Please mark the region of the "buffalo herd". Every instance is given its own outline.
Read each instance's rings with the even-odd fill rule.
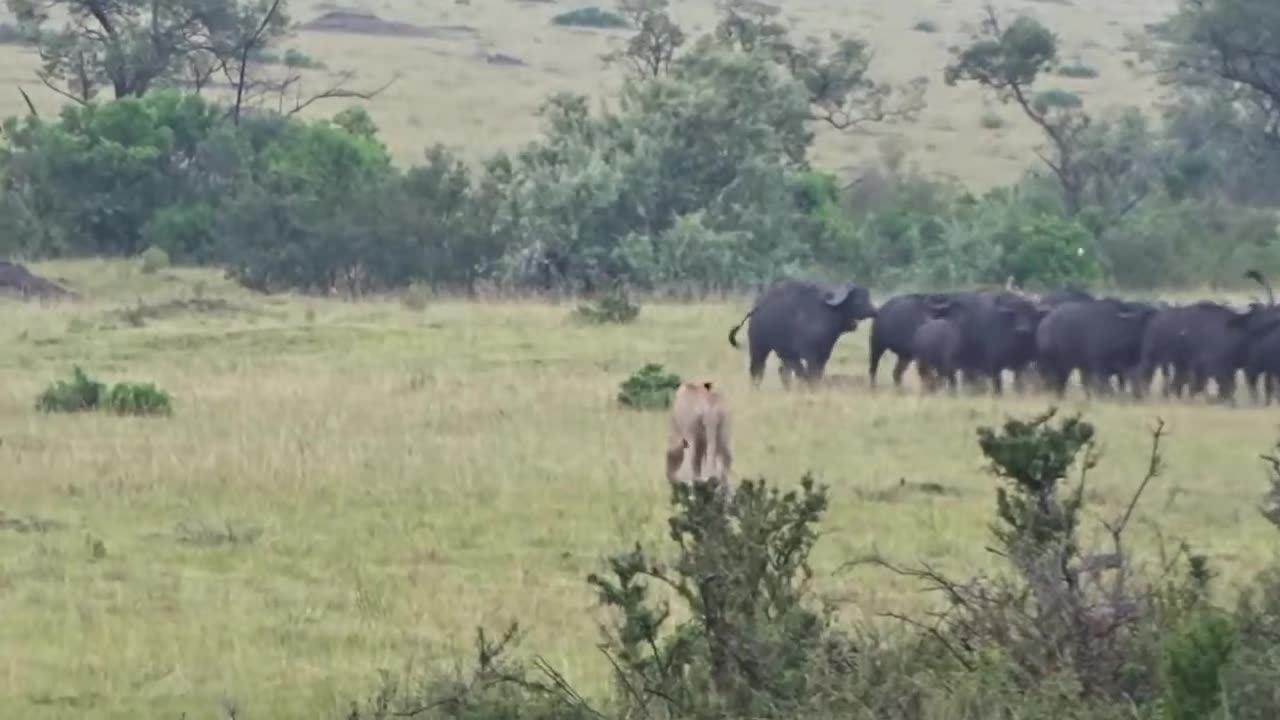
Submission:
[[[1018,290],[1010,284],[999,290],[909,293],[891,297],[877,307],[866,288],[849,284],[832,289],[794,279],[781,282],[767,290],[728,337],[736,349],[738,332],[747,320],[751,383],[759,385],[769,353],[779,356],[782,383],[790,388],[792,375],[812,384],[820,381],[837,339],[870,320],[869,382],[875,389],[880,363],[887,351],[896,356],[891,379],[900,388],[905,371],[914,362],[925,389],[933,392],[944,382],[953,393],[960,384],[1002,394],[1004,372],[1012,373],[1014,390],[1023,391],[1032,382],[1061,397],[1075,372],[1089,396],[1128,392],[1138,399],[1149,395],[1156,372],[1161,375],[1161,392],[1167,397],[1195,397],[1203,394],[1223,403],[1235,402],[1238,377],[1242,376],[1251,399],[1268,403],[1280,393],[1280,312],[1268,282],[1254,270],[1245,275],[1265,289],[1265,296],[1240,307],[1207,300],[1182,304],[1096,296],[1079,289],[1064,289],[1038,294]]]

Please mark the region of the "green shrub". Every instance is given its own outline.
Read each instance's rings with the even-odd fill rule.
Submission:
[[[286,50],[282,59],[284,65],[291,68],[312,69],[323,69],[327,66],[322,62],[295,48],[290,48]]]
[[[36,409],[43,412],[79,412],[103,409],[119,415],[170,415],[172,411],[172,399],[170,394],[149,383],[144,384],[123,382],[110,387],[88,376],[80,367],[75,366],[71,381],[57,381],[41,393],[36,399]]]
[[[983,113],[980,119],[980,124],[984,129],[995,130],[1004,127],[1005,123],[1004,119],[999,114],[989,111]]]
[[[1033,106],[1039,113],[1044,113],[1054,109],[1065,110],[1076,109],[1083,106],[1083,100],[1075,93],[1066,89],[1054,88],[1038,93],[1033,99]]]
[[[626,19],[616,13],[593,6],[569,11],[552,17],[552,23],[560,26],[587,27],[609,29],[627,28],[629,25]]]
[[[134,383],[122,382],[113,386],[107,396],[106,408],[115,414],[128,415],[172,415],[172,399],[170,394],[151,383]]]
[[[678,388],[682,381],[678,375],[666,372],[661,364],[649,363],[623,382],[617,400],[621,405],[635,409],[648,410],[664,409],[670,407],[674,392]]]
[[[929,33],[935,33],[939,31],[939,27],[937,23],[928,19],[923,19],[913,24],[913,29],[920,32]]]
[[[170,266],[170,255],[163,249],[154,245],[149,247],[140,255],[141,261],[141,271],[145,274],[152,274]]]
[[[1217,613],[1210,613],[1198,618],[1166,639],[1162,647],[1161,668],[1164,691],[1161,701],[1162,717],[1166,720],[1200,720],[1215,717],[1215,712],[1224,705],[1222,675],[1231,658],[1235,637],[1235,628],[1229,618]]]
[[[106,386],[90,377],[77,365],[73,371],[73,377],[70,382],[57,381],[44,390],[36,399],[36,409],[43,412],[77,412],[97,409],[106,393]]]
[[[1080,63],[1073,63],[1060,66],[1057,69],[1057,74],[1064,77],[1088,79],[1099,77],[1100,73],[1097,69],[1091,66]]]
[[[579,305],[574,311],[574,317],[584,322],[596,324],[625,324],[634,321],[640,312],[640,306],[631,301],[629,294],[624,286],[620,285],[592,302]]]

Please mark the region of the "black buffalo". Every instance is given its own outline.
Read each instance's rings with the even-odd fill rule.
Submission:
[[[1152,321],[1143,338],[1142,353],[1143,378],[1149,380],[1157,367],[1167,366],[1173,368],[1172,392],[1180,396],[1185,387],[1193,398],[1205,390],[1210,379],[1216,384],[1218,402],[1234,402],[1237,372],[1246,368],[1251,353],[1251,344],[1263,337],[1280,322],[1280,310],[1273,306],[1254,303],[1242,311],[1210,300],[1184,306],[1165,309]]]
[[[1050,389],[1061,396],[1072,373],[1078,370],[1087,393],[1109,393],[1109,378],[1114,375],[1125,376],[1134,372],[1139,366],[1144,328],[1157,310],[1149,304],[1105,298],[1097,300],[1066,302],[1053,309],[1044,317],[1036,331],[1036,362],[1041,376]]]
[[[729,332],[729,343],[737,349],[737,332],[749,318],[748,337],[750,361],[749,371],[753,385],[758,386],[762,378],[766,361],[770,353],[776,353],[781,363],[779,373],[785,387],[789,387],[792,373],[812,383],[820,380],[835,344],[842,334],[856,330],[859,321],[875,317],[876,309],[866,288],[854,284],[828,290],[811,283],[794,280],[787,280],[775,284],[763,294],[738,325]]]
[[[1255,400],[1259,399],[1258,382],[1263,384],[1261,400],[1269,406],[1280,394],[1280,327],[1262,331],[1250,345],[1247,351],[1244,363],[1246,382],[1250,394]]]
[[[953,320],[959,329],[962,339],[956,362],[967,378],[987,378],[996,394],[1002,394],[1002,372],[1012,370],[1018,379],[1035,359],[1035,332],[1045,310],[1021,294],[1005,290],[996,292],[959,293],[948,296],[930,298],[929,305],[931,316]]]
[[[953,393],[956,389],[962,339],[961,328],[954,322],[944,318],[931,318],[919,326],[914,334],[911,350],[916,362],[919,375],[926,388],[932,391],[937,388],[939,381],[945,380]]]
[[[884,302],[878,309],[871,330],[869,344],[869,364],[868,371],[870,385],[875,388],[879,364],[884,354],[891,351],[897,357],[892,373],[894,385],[900,387],[903,375],[914,358],[913,344],[916,331],[931,318],[931,303],[944,299],[959,297],[965,293],[912,293],[895,296]]]

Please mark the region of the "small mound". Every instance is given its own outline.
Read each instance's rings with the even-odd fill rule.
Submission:
[[[310,21],[299,26],[303,31],[338,32],[376,36],[383,36],[429,38],[443,38],[476,34],[475,28],[463,25],[450,25],[426,27],[403,22],[385,20],[373,14],[342,10],[335,10],[321,15]]]
[[[19,296],[23,298],[54,298],[73,297],[73,293],[52,282],[32,273],[20,264],[0,260],[0,294]]]

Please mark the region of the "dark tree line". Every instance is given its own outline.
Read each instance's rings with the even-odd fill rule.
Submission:
[[[973,83],[1016,107],[1044,136],[1039,159],[1016,183],[976,196],[958,184],[916,175],[891,154],[861,170],[855,182],[813,169],[809,156],[815,131],[912,120],[923,104],[925,77],[898,87],[876,80],[870,45],[855,36],[838,36],[825,43],[796,41],[772,6],[746,0],[728,4],[715,28],[691,37],[668,14],[662,0],[627,0],[621,8],[635,30],[629,45],[609,58],[631,70],[614,112],[593,112],[584,96],[556,95],[544,103],[542,136],[515,152],[495,154],[477,167],[437,147],[408,170],[392,163],[368,114],[354,107],[323,121],[303,122],[295,112],[319,100],[366,97],[378,90],[349,90],[344,71],[309,96],[300,92],[304,70],[262,60],[287,37],[289,22],[284,0],[204,0],[166,4],[58,0],[71,19],[56,27],[39,3],[7,0],[45,60],[40,79],[73,100],[57,117],[7,120],[0,149],[0,251],[25,257],[87,254],[134,255],[154,245],[178,261],[223,265],[250,287],[362,293],[418,283],[467,291],[481,286],[588,291],[623,283],[644,289],[701,292],[759,286],[785,274],[853,278],[874,285],[974,285],[1016,280],[1029,286],[1069,282],[1147,287],[1236,282],[1246,268],[1280,271],[1273,208],[1280,204],[1280,113],[1275,102],[1280,72],[1265,50],[1280,30],[1277,10],[1264,0],[1189,0],[1148,38],[1149,62],[1179,93],[1156,117],[1137,109],[1095,114],[1077,96],[1049,84],[1061,61],[1057,36],[1033,19],[987,13],[977,36],[937,73],[948,83]],[[207,92],[216,77],[229,94]]]

